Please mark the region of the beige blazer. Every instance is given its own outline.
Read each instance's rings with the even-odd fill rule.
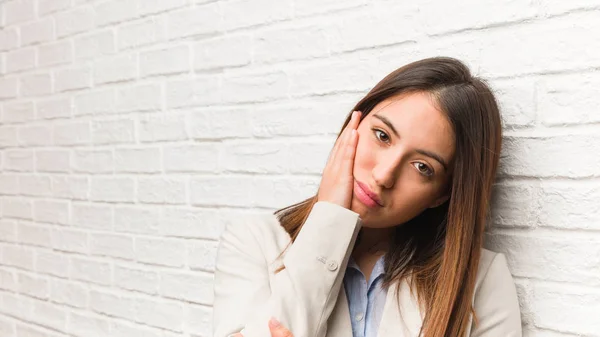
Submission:
[[[362,224],[358,214],[341,206],[327,202],[316,202],[296,240],[288,249],[281,260],[276,259],[290,242],[290,237],[273,214],[247,217],[238,223],[227,226],[221,237],[218,249],[215,276],[213,316],[213,337],[225,337],[240,331],[246,337],[269,337],[268,320],[272,316],[278,319],[297,337],[352,337],[349,309],[342,282],[350,253]],[[479,321],[477,326],[473,325],[465,337],[516,337],[522,334],[519,306],[515,286],[504,256],[484,249],[479,265],[473,302]],[[389,288],[377,337],[417,337],[424,315],[406,281],[402,282],[400,292],[400,304],[396,299],[395,286]],[[274,270],[285,263],[285,269],[275,275]]]

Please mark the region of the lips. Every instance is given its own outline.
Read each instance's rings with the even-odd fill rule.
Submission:
[[[379,198],[377,194],[370,190],[368,186],[356,180],[357,183],[362,190],[374,201],[380,206],[383,206],[381,199]]]

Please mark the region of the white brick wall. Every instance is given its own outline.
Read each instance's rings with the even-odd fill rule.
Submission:
[[[493,208],[494,222],[488,233],[487,247],[506,253],[519,290],[525,336],[600,336],[600,205],[599,115],[600,64],[600,0],[553,1],[549,0],[462,1],[308,0],[4,0],[0,4],[0,336],[108,336],[197,337],[210,335],[213,271],[219,235],[226,224],[247,213],[268,212],[310,196],[316,191],[320,172],[346,112],[383,76],[407,62],[435,55],[455,56],[467,62],[476,73],[488,78],[499,96],[505,122],[505,145]]]

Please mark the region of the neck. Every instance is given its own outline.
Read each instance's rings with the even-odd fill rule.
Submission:
[[[354,258],[357,259],[366,255],[381,255],[387,252],[393,236],[395,228],[394,227],[386,228],[368,228],[362,227],[360,234],[360,241],[355,245],[352,253]]]

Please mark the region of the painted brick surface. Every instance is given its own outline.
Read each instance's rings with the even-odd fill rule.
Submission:
[[[600,299],[600,136],[600,95],[600,0],[555,1],[545,0],[464,1],[306,0],[8,0],[0,2],[0,336],[95,336],[210,337],[213,274],[219,235],[226,225],[249,213],[267,213],[316,193],[320,173],[346,113],[382,77],[403,64],[426,57],[444,55],[460,58],[491,83],[499,98],[504,119],[505,141],[486,242],[488,248],[505,253],[519,291],[525,337],[600,336],[598,315]]]

